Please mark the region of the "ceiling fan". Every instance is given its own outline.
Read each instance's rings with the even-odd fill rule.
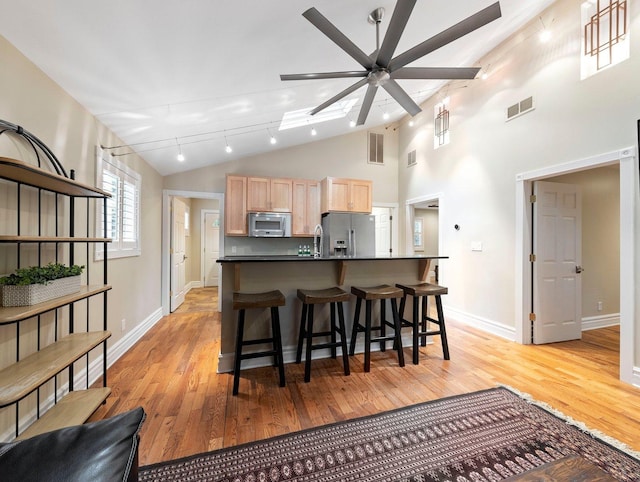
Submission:
[[[480,68],[448,67],[405,67],[410,63],[467,34],[501,17],[499,1],[495,3],[399,55],[393,57],[395,50],[417,0],[398,0],[391,18],[389,26],[381,46],[379,42],[379,26],[384,14],[384,8],[375,9],[369,16],[369,22],[376,24],[376,51],[368,56],[314,7],[301,14],[362,66],[366,70],[296,74],[281,74],[281,81],[317,79],[364,77],[357,82],[312,110],[309,114],[314,115],[363,86],[368,85],[357,121],[357,125],[364,125],[378,88],[383,87],[412,117],[422,110],[398,83],[395,79],[474,79]]]

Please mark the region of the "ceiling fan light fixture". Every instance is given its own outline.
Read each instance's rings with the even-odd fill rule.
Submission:
[[[376,86],[376,87],[380,87],[384,85],[390,78],[390,72],[386,69],[378,69],[380,70],[375,70],[369,73],[368,78],[369,83]]]
[[[498,1],[406,51],[394,57],[395,52],[417,0],[397,0],[392,16],[381,44],[380,41],[380,25],[384,12],[382,8],[375,9],[368,15],[368,21],[376,26],[376,51],[372,54],[368,54],[363,51],[314,7],[305,11],[302,15],[361,66],[365,70],[357,71],[327,72],[311,74],[289,74],[280,76],[283,81],[314,79],[344,78],[361,77],[361,79],[310,111],[314,114],[318,114],[362,87],[368,86],[358,117],[357,125],[364,125],[368,115],[378,87],[383,87],[406,112],[413,116],[422,110],[397,82],[398,79],[472,79],[477,75],[478,69],[468,68],[423,68],[406,66],[434,51],[476,30],[501,17],[501,9]]]

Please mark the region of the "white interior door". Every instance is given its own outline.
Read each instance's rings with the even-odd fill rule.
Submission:
[[[214,286],[218,286],[219,280],[219,266],[217,262],[220,252],[220,213],[211,211],[213,212],[205,212],[203,221],[204,227],[203,231],[204,235],[203,250],[202,256],[204,272],[204,287]]]
[[[391,247],[391,224],[390,220],[391,216],[391,209],[384,207],[374,207],[372,213],[375,217],[375,244],[376,256],[389,256]]]
[[[171,305],[170,309],[172,313],[184,302],[185,294],[185,266],[186,258],[185,247],[186,243],[185,230],[185,218],[186,206],[184,202],[175,196],[172,200],[171,219],[171,271],[170,275],[171,281]]]
[[[534,193],[537,201],[533,204],[534,233],[533,246],[536,259],[533,263],[533,310],[535,317],[533,324],[533,343],[540,344],[577,339],[581,338],[581,247],[581,194],[579,186],[557,183],[539,181],[534,183]]]

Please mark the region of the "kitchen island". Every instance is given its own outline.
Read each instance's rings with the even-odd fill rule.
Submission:
[[[301,312],[301,304],[296,295],[298,289],[321,289],[337,285],[349,293],[352,286],[368,287],[383,284],[393,285],[397,283],[412,284],[427,281],[432,259],[447,259],[447,256],[395,256],[318,258],[299,256],[226,256],[217,260],[222,265],[221,338],[218,372],[230,372],[233,368],[233,363],[237,313],[232,310],[233,291],[256,292],[278,289],[285,295],[287,305],[280,308],[280,319],[285,363],[294,362]],[[251,323],[255,319],[265,320],[269,311],[248,310],[245,338],[260,338],[269,333],[268,329],[269,323]],[[345,305],[346,331],[351,334],[355,301]],[[264,358],[243,362],[243,368],[270,364],[270,359]],[[328,306],[315,312],[319,327],[328,316]],[[328,351],[314,351],[314,358],[328,355]],[[362,351],[361,339],[356,351]],[[390,312],[386,318],[392,319]],[[411,337],[407,331],[407,341]]]

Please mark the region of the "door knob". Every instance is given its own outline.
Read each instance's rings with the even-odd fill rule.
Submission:
[[[575,272],[579,274],[583,272],[584,270],[584,268],[583,267],[578,265],[577,267],[576,265]]]

